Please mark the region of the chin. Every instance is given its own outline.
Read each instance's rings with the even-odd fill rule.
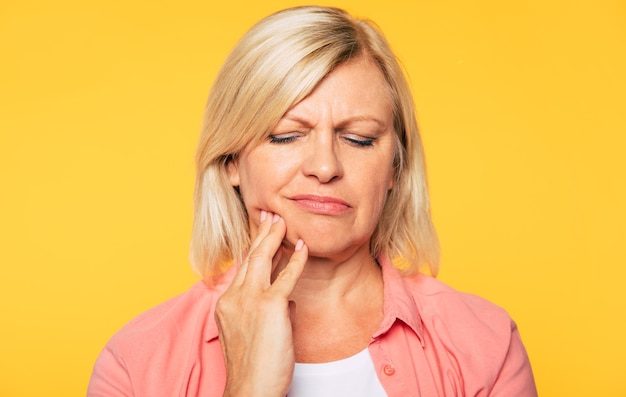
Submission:
[[[359,243],[352,239],[348,240],[329,232],[323,233],[313,233],[310,231],[291,236],[287,235],[286,242],[290,248],[293,248],[298,238],[301,238],[307,246],[310,257],[329,258],[336,258],[339,256],[352,255],[357,251],[365,244],[369,244],[368,240],[362,243]]]

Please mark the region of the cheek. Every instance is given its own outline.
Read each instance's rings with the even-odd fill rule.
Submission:
[[[249,212],[255,209],[259,209],[272,210],[269,206],[274,186],[273,170],[267,167],[268,161],[265,159],[258,159],[252,156],[247,161],[241,164],[240,171],[241,180],[240,191],[246,207]]]
[[[392,170],[385,175],[376,183],[371,183],[371,179],[367,181],[368,192],[371,199],[371,212],[372,218],[377,220],[381,215],[386,202],[389,196],[390,192],[394,185],[394,175]],[[384,168],[383,164],[378,170]],[[376,172],[372,173],[376,175]]]
[[[261,184],[255,183],[255,172],[249,174],[244,172],[245,173],[241,173],[241,183],[239,187],[240,194],[244,204],[247,214],[251,237],[254,238],[260,222],[260,212],[263,208],[267,210],[266,198],[263,197],[264,191]]]
[[[242,178],[242,182],[240,186],[240,192],[245,205],[248,210],[259,205],[259,202],[264,200],[262,196],[264,192],[260,183],[257,183],[258,179],[256,178],[254,174],[252,174]]]
[[[370,220],[371,218],[372,223],[377,224],[380,218],[388,196],[388,190],[384,189],[379,189],[375,192],[372,192],[372,202],[371,215]]]

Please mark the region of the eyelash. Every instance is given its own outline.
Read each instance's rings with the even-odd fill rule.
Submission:
[[[296,135],[292,135],[285,137],[281,137],[273,135],[270,135],[269,138],[270,139],[270,143],[279,144],[289,143],[294,141],[298,138],[297,137]]]
[[[269,136],[270,143],[277,144],[284,144],[289,143],[294,141],[299,137],[296,135],[292,135],[284,137],[273,135]],[[345,140],[349,143],[356,146],[361,147],[369,147],[373,146],[374,138],[361,139],[347,138],[346,136]]]
[[[359,147],[369,147],[373,146],[374,139],[373,138],[361,139],[345,138],[349,143],[355,145]]]

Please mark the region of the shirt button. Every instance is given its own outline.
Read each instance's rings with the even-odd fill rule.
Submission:
[[[385,375],[391,376],[395,374],[395,369],[392,365],[388,364],[384,366],[383,371]]]

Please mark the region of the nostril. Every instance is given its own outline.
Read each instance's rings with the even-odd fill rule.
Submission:
[[[303,165],[303,170],[305,174],[316,178],[322,183],[327,183],[341,177],[343,173],[343,168],[340,160],[333,146],[327,148],[319,146],[308,152]]]

